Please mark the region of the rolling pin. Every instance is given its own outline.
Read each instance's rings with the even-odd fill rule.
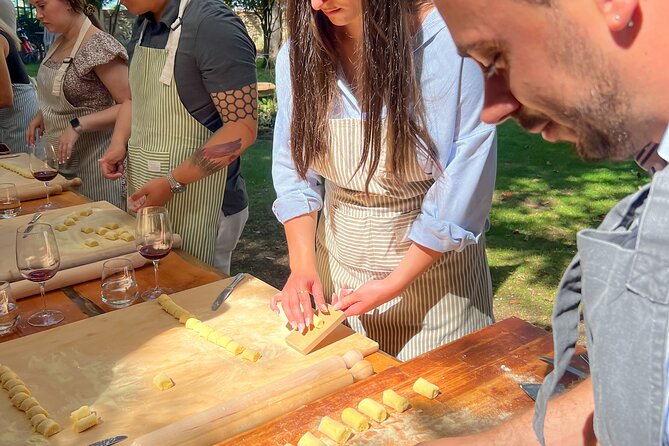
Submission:
[[[296,372],[276,381],[217,405],[205,411],[187,418],[183,419],[135,439],[132,446],[197,446],[214,444],[258,426],[290,411],[353,383],[353,378],[341,357],[333,357],[300,371]]]
[[[63,190],[70,190],[74,187],[80,186],[82,184],[82,180],[80,178],[76,177],[75,178],[69,179],[65,179],[62,181],[56,181],[56,185],[57,184],[61,186]]]
[[[26,186],[18,186],[17,191],[19,200],[23,201],[27,201],[37,199],[46,198],[46,187],[41,183],[39,184],[34,184]],[[56,184],[50,183],[48,187],[49,187],[49,194],[54,195],[62,193],[63,189],[60,184]]]

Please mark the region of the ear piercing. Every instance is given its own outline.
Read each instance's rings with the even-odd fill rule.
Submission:
[[[634,22],[635,21],[631,20],[627,23],[627,28],[633,28],[634,26]],[[614,17],[614,19],[616,22],[620,22],[621,20],[621,16],[616,14]]]

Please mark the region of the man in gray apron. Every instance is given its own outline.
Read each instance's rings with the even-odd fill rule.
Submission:
[[[662,0],[614,2],[593,0],[436,0],[436,4],[446,20],[461,53],[478,61],[486,75],[486,103],[481,117],[489,123],[515,118],[526,128],[550,141],[563,140],[574,142],[580,155],[588,159],[636,159],[653,177],[650,184],[618,203],[608,214],[598,229],[580,231],[577,236],[578,252],[561,281],[553,314],[555,370],[546,377],[535,406],[535,413],[528,412],[485,433],[465,438],[439,440],[429,444],[507,445],[543,444],[568,445],[591,444],[639,446],[669,444],[667,432],[669,303],[669,169],[665,168],[669,155],[669,60],[666,56],[669,45],[669,2]],[[592,377],[558,398],[548,401],[573,354],[578,335],[579,307],[582,302]]]
[[[127,164],[130,199],[135,202],[132,210],[151,205],[164,205],[169,209],[174,231],[183,237],[183,249],[205,262],[213,264],[219,243],[231,246],[220,248],[229,252],[235,243],[222,243],[220,232],[235,232],[234,242],[239,238],[248,214],[246,191],[240,172],[239,154],[255,141],[257,126],[255,48],[241,21],[222,0],[157,0],[124,0],[123,4],[138,16],[128,48],[131,57],[130,81],[133,100],[131,108],[126,107],[119,112],[112,144],[101,161],[105,176],[112,179],[120,175],[127,149]],[[216,266],[229,273],[229,253],[224,261],[217,256]]]

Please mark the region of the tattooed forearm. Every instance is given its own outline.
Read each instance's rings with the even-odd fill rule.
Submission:
[[[211,94],[212,100],[218,111],[224,124],[228,122],[235,122],[250,117],[257,121],[257,96],[256,83],[244,86],[240,89],[221,92]]]
[[[239,155],[239,151],[241,148],[241,138],[237,140],[215,145],[204,146],[196,150],[191,157],[191,163],[204,171],[208,175],[209,175],[222,169],[234,161]]]

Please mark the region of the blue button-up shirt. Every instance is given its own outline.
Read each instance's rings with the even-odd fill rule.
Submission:
[[[414,43],[414,55],[419,72],[420,88],[426,111],[427,127],[436,146],[441,170],[419,155],[418,159],[424,171],[436,180],[423,199],[421,212],[413,224],[409,236],[412,241],[436,251],[459,251],[469,244],[476,243],[486,229],[494,189],[496,162],[496,132],[494,126],[482,123],[479,117],[483,102],[483,78],[480,69],[472,60],[461,58],[442,18],[435,9],[426,17]],[[321,209],[323,204],[323,178],[310,169],[305,180],[300,178],[295,168],[290,152],[290,133],[292,109],[292,94],[288,43],[279,52],[276,63],[276,75],[278,110],[275,126],[273,152],[273,182],[278,196],[272,209],[280,222]],[[362,118],[360,107],[341,75],[337,83],[340,96],[339,104],[333,112],[333,119]]]

